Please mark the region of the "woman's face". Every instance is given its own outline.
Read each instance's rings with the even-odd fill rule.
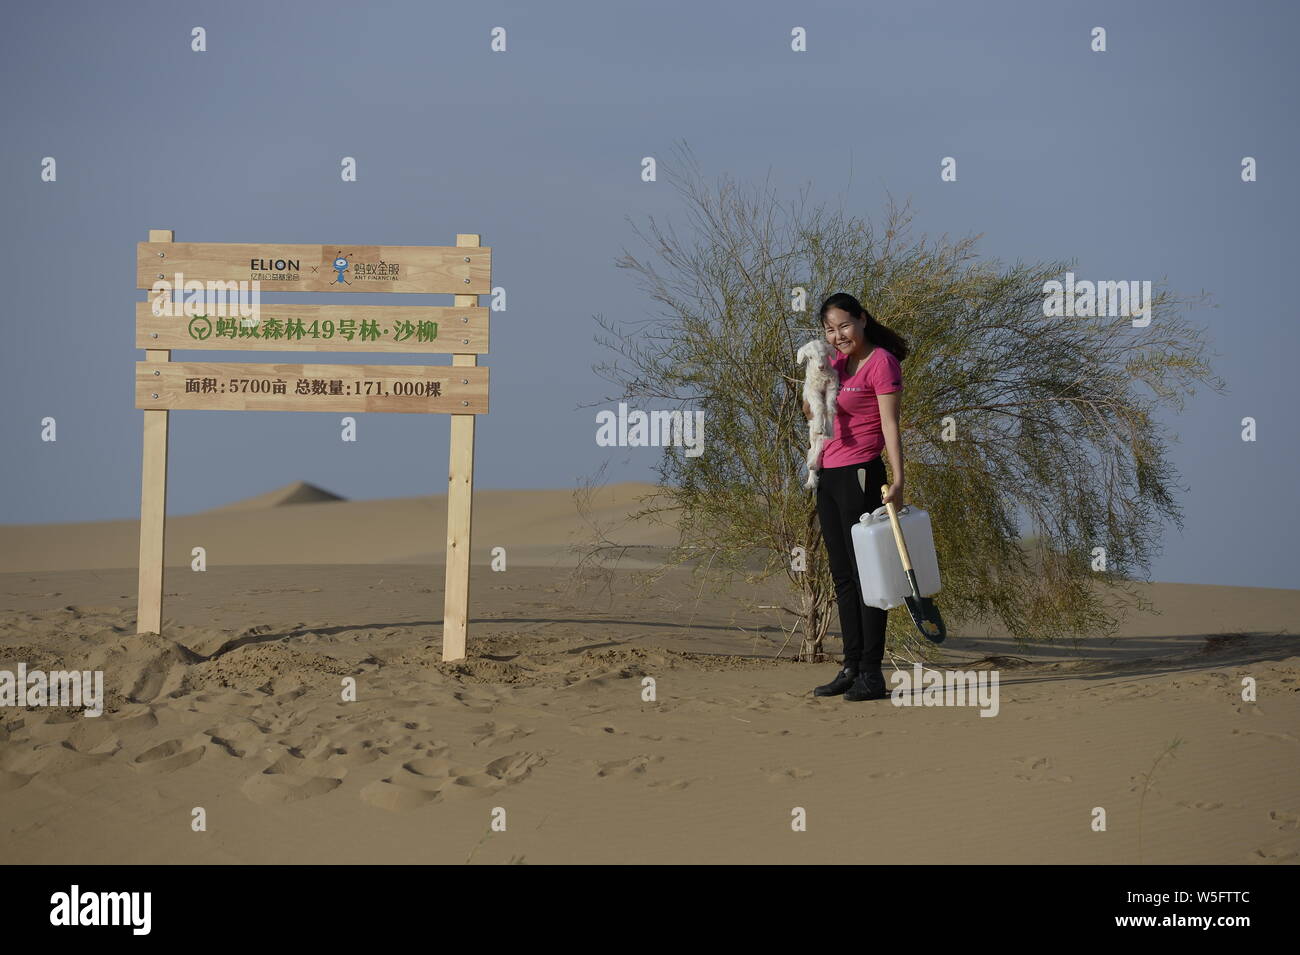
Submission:
[[[843,354],[851,354],[860,349],[865,343],[864,322],[856,319],[847,312],[838,308],[831,308],[826,311],[824,325],[827,342]]]

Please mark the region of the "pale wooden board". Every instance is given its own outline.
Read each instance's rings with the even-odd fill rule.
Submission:
[[[487,247],[324,245],[300,245],[241,243],[168,243],[151,241],[137,244],[137,288],[151,289],[160,276],[169,283],[192,281],[259,281],[261,292],[392,292],[476,295],[491,293],[491,249]],[[350,265],[342,274],[349,284],[338,284],[336,271],[331,264],[341,252]],[[395,280],[380,277],[390,273],[368,271],[381,265],[397,267]],[[276,261],[297,264],[297,268],[275,268]]]
[[[441,354],[462,353],[487,354],[490,310],[486,307],[303,305],[259,304],[259,325],[248,328],[233,310],[220,317],[212,303],[188,302],[162,303],[167,314],[154,316],[152,302],[136,303],[136,347],[146,349],[245,350],[311,352],[355,352]],[[419,322],[436,322],[435,339],[418,341]],[[301,323],[302,337],[283,337],[287,323]],[[379,337],[360,338],[362,323],[373,323]],[[352,340],[344,337],[344,322],[352,322]],[[190,323],[196,314],[208,317]],[[270,328],[274,337],[261,337]]]
[[[136,363],[136,407],[141,409],[345,412],[453,413],[470,416],[488,412],[488,367],[455,367],[447,365],[287,364],[231,362],[144,362]],[[340,380],[343,394],[296,394],[298,379]],[[440,383],[439,396],[395,394],[395,383]],[[284,394],[243,390],[242,379],[273,383],[276,378],[284,382]],[[211,379],[216,380],[216,392],[186,392],[186,379]],[[379,382],[367,395],[365,381]]]
[[[451,418],[448,491],[447,547],[445,570],[442,657],[445,662],[465,659],[467,642],[472,522],[475,419],[473,415],[455,414]],[[453,355],[454,368],[465,374],[483,370],[476,367],[476,356],[472,354]],[[466,248],[478,246],[480,239],[478,234],[462,234],[457,236],[458,245]],[[476,304],[476,299],[473,295],[456,296],[455,304],[459,306]]]
[[[167,410],[146,410],[143,414],[140,531],[138,574],[137,633],[161,633],[164,574],[163,558],[165,533],[169,414]],[[166,349],[148,349],[144,364],[165,367],[170,363],[170,351]],[[169,244],[174,236],[172,230],[149,230],[150,243]]]

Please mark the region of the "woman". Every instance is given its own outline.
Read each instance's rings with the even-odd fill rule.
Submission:
[[[831,363],[841,382],[832,436],[825,442],[817,491],[817,509],[835,586],[844,646],[844,666],[830,683],[813,689],[816,696],[844,695],[846,701],[881,699],[888,695],[881,666],[885,644],[887,611],[864,604],[853,553],[851,530],[862,514],[874,510],[887,501],[900,509],[904,502],[904,469],[899,428],[902,381],[900,362],[909,354],[906,340],[877,322],[853,296],[841,292],[828,298],[819,310],[827,340],[838,351]],[[880,488],[887,482],[882,450],[888,455],[894,480],[882,500]],[[804,415],[811,419],[811,410],[804,401]]]

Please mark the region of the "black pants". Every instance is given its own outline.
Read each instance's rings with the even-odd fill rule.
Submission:
[[[878,456],[869,462],[841,467],[822,468],[817,487],[817,509],[836,591],[844,648],[844,665],[855,670],[880,667],[884,654],[887,611],[864,604],[852,547],[851,529],[863,514],[881,506],[881,488],[887,481],[883,457]]]

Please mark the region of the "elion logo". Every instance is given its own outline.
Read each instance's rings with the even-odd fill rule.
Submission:
[[[56,892],[50,898],[52,906],[50,921],[54,926],[75,926],[130,925],[134,935],[146,935],[150,933],[151,917],[151,892],[81,892],[78,885],[74,884],[69,892]]]

